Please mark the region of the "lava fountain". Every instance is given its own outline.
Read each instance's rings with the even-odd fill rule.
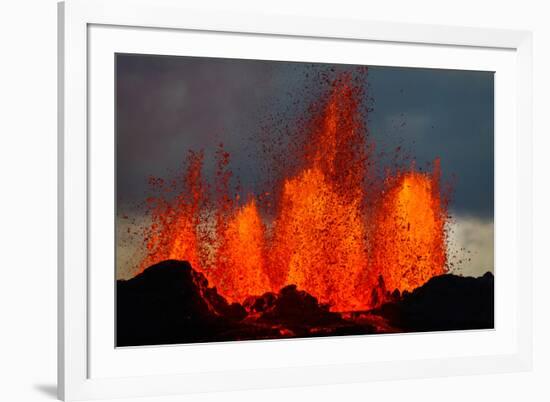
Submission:
[[[265,226],[260,216],[255,200],[251,199],[248,203],[236,210],[221,236],[220,250],[224,253],[218,252],[218,263],[215,270],[215,282],[219,292],[227,297],[231,301],[241,302],[249,295],[260,295],[271,289],[265,266]]]
[[[439,187],[439,160],[435,159],[433,173],[429,175],[411,171],[399,174],[389,179],[387,185],[388,189],[380,199],[379,208],[376,212],[372,245],[372,269],[375,274],[383,277],[386,288],[410,291],[423,284],[433,276],[444,274],[446,270],[446,254],[445,231],[446,214]]]
[[[367,152],[365,130],[358,110],[360,94],[358,88],[352,88],[350,78],[345,76],[333,84],[328,100],[306,127],[308,131],[302,156],[305,161],[305,168],[295,177],[284,180],[278,215],[275,221],[272,251],[274,270],[283,270],[273,283],[275,289],[283,284],[296,284],[299,288],[304,289],[339,310],[351,310],[359,307],[361,297],[354,291],[360,274],[367,266],[365,216],[362,210],[364,200]]]
[[[229,168],[230,156],[221,145],[217,152],[218,168],[213,187],[202,177],[204,152],[190,152],[186,161],[187,167],[179,183],[167,183],[159,178],[150,180],[159,195],[148,200],[151,223],[144,231],[146,254],[139,269],[169,258],[190,261],[194,268],[204,273],[222,295],[230,301],[242,302],[249,296],[256,296],[292,284],[316,297],[335,311],[365,310],[377,306],[387,290],[409,291],[425,283],[429,278],[446,272],[446,205],[441,196],[439,159],[434,162],[432,173],[420,173],[413,168],[400,170],[375,180],[373,147],[360,108],[364,98],[363,87],[354,83],[350,76],[344,74],[333,81],[328,92],[312,106],[302,128],[303,140],[300,146],[288,151],[288,157],[300,161],[300,169],[286,175],[269,193],[277,195],[270,210],[260,211],[260,195],[249,194],[244,204],[239,197],[239,189],[230,187],[232,173]]]

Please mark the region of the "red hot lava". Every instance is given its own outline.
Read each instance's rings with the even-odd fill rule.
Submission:
[[[303,129],[304,141],[297,151],[289,153],[302,162],[299,171],[287,175],[269,193],[278,195],[271,211],[262,214],[259,207],[260,197],[250,194],[245,202],[241,202],[235,190],[230,188],[231,172],[228,168],[230,155],[221,146],[217,153],[218,167],[214,186],[210,186],[202,177],[203,153],[188,153],[186,173],[182,176],[183,190],[174,197],[167,197],[177,186],[154,178],[151,183],[160,190],[161,196],[149,199],[152,221],[146,232],[147,255],[142,262],[141,269],[168,258],[190,261],[194,268],[204,273],[222,295],[232,302],[243,302],[246,297],[277,290],[290,283],[318,298],[321,303],[328,303],[333,311],[363,310],[375,307],[381,301],[379,289],[409,291],[425,283],[430,277],[446,273],[446,208],[441,196],[439,159],[435,161],[432,174],[417,172],[414,168],[398,171],[377,181],[372,181],[374,161],[360,109],[364,95],[361,85],[355,85],[349,75],[342,75],[332,83],[329,93],[312,108]]]

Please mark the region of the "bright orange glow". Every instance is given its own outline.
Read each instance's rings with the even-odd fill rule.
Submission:
[[[415,172],[407,172],[392,180],[391,186],[382,200],[375,225],[375,233],[373,241],[373,264],[374,272],[383,277],[386,287],[391,290],[395,289],[410,291],[426,282],[431,277],[445,273],[446,254],[445,233],[444,229],[445,221],[445,215],[437,186],[437,180],[432,176]]]
[[[224,250],[224,254],[219,256],[215,277],[218,290],[231,302],[242,302],[247,296],[263,294],[271,289],[268,278],[264,271],[265,228],[257,208],[256,203],[253,199],[235,212],[222,235],[220,248]]]
[[[355,290],[360,274],[366,267],[366,254],[364,216],[361,210],[364,190],[362,183],[365,172],[366,148],[363,128],[359,116],[357,98],[346,76],[339,84],[335,85],[327,103],[319,115],[312,119],[306,149],[307,166],[298,176],[285,180],[277,218],[274,225],[273,260],[274,271],[285,269],[277,275],[273,284],[276,289],[285,284],[294,284],[316,296],[323,303],[328,303],[336,310],[350,310],[358,308],[361,297]]]
[[[357,297],[354,287],[360,273],[366,266],[365,256],[363,219],[360,212],[358,199],[349,203],[335,192],[319,168],[304,170],[301,175],[285,183],[282,202],[282,212],[275,225],[274,258],[273,265],[287,268],[285,283],[296,284],[299,289],[306,289],[324,303],[328,303],[340,310],[350,310],[358,307]]]

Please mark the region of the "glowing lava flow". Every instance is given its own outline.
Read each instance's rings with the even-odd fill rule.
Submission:
[[[220,293],[230,301],[242,302],[246,297],[278,290],[285,285],[294,284],[331,306],[334,311],[369,309],[379,304],[384,295],[373,298],[373,294],[397,289],[410,291],[434,276],[446,272],[446,209],[441,197],[439,160],[435,161],[432,175],[405,169],[373,184],[367,178],[371,178],[373,161],[363,116],[359,109],[364,96],[361,87],[353,84],[349,76],[343,75],[334,81],[328,94],[313,108],[304,128],[304,141],[298,152],[289,156],[301,161],[301,169],[286,177],[270,193],[279,194],[273,209],[261,215],[257,196],[250,195],[246,203],[240,205],[236,191],[230,189],[229,153],[220,148],[217,153],[218,163],[214,193],[202,177],[203,153],[190,153],[187,159],[187,170],[183,178],[183,190],[173,198],[165,197],[172,189],[159,179],[153,180],[153,184],[160,188],[160,197],[150,199],[152,224],[144,231],[147,254],[141,265],[141,271],[156,262],[170,258],[190,261],[194,268],[203,272]],[[269,221],[261,217],[271,215]]]

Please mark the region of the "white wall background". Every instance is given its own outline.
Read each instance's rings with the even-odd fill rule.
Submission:
[[[0,401],[33,401],[54,400],[56,377],[56,42],[56,0],[16,0],[2,3],[0,30],[0,219]],[[219,1],[221,8],[259,12],[265,11],[289,14],[488,27],[528,29],[534,31],[535,49],[534,77],[535,161],[535,263],[534,310],[535,359],[533,372],[507,375],[451,378],[273,390],[154,399],[162,401],[275,401],[288,400],[345,401],[349,400],[496,401],[550,401],[550,325],[548,289],[550,282],[550,267],[547,241],[550,237],[548,173],[550,122],[548,110],[550,106],[550,24],[545,1],[529,0],[506,2],[495,0],[384,0],[380,1],[360,0],[313,1],[299,0],[243,1]],[[215,7],[215,1],[202,1],[210,4]]]

